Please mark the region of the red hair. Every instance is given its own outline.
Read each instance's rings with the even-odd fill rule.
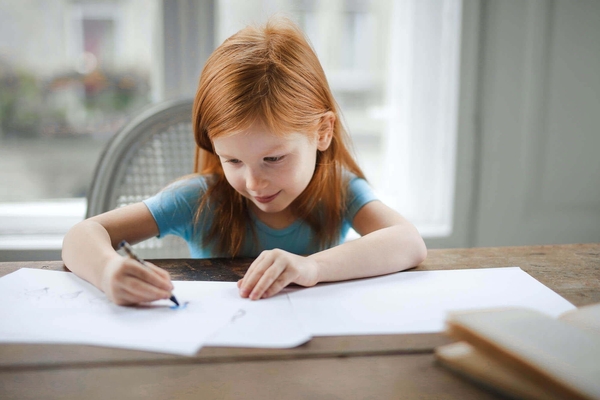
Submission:
[[[335,117],[331,144],[326,150],[318,152],[315,172],[308,186],[290,205],[295,216],[306,221],[314,231],[320,248],[329,247],[337,242],[345,205],[347,183],[344,179],[343,171],[349,171],[364,179],[364,175],[349,151],[350,141],[340,121],[338,110],[319,60],[301,30],[288,19],[271,19],[264,27],[246,27],[226,40],[209,57],[202,72],[194,103],[192,124],[197,145],[195,172],[209,176],[209,188],[200,201],[196,221],[204,208],[209,207],[214,217],[203,245],[213,243],[218,254],[235,257],[240,252],[247,227],[250,223],[247,200],[230,186],[225,177],[220,161],[213,148],[212,139],[244,130],[258,119],[272,132],[283,135],[293,132],[301,132],[314,136],[319,129],[330,129],[324,118],[332,112]]]

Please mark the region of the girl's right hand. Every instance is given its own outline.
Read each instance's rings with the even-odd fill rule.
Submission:
[[[173,288],[168,272],[148,262],[144,265],[128,257],[123,257],[119,255],[112,259],[106,266],[103,271],[100,287],[111,301],[118,305],[132,305],[162,299],[168,299],[171,295]]]

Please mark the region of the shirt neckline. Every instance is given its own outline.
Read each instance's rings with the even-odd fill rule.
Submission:
[[[260,230],[270,235],[275,236],[282,236],[286,235],[295,230],[299,228],[303,221],[297,219],[286,227],[281,229],[277,229],[270,227],[263,222],[250,210],[248,210],[251,218],[256,227]]]

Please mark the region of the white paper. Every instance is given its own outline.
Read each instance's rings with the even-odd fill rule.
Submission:
[[[216,282],[174,281],[174,293],[183,307],[172,310],[170,301],[158,301],[144,307],[123,307],[112,304],[101,291],[72,273],[29,269],[22,269],[0,279],[0,302],[5,305],[0,308],[0,342],[70,343],[87,344],[189,355],[195,354],[203,345],[240,347],[264,347],[281,348],[294,347],[310,340],[311,336],[304,331],[293,311],[287,295],[283,292],[269,299],[254,301],[241,298],[235,282]]]
[[[144,307],[122,307],[112,304],[101,291],[71,273],[30,269],[22,269],[0,279],[0,342],[77,343],[189,355],[196,353],[202,345],[281,348],[297,346],[310,339],[311,335],[339,335],[443,332],[447,311],[514,306],[531,308],[555,317],[576,307],[518,268],[403,272],[386,276],[320,285],[312,288],[288,289],[270,299],[252,301],[239,297],[236,282],[210,282],[174,281],[174,294],[185,307],[173,310],[169,301],[160,301]]]
[[[240,300],[237,288],[229,300],[241,306],[227,325],[206,341],[205,346],[253,347],[268,348],[286,348],[295,347],[304,343],[311,339],[311,335],[305,330],[295,314],[290,301],[285,291],[278,294],[271,298],[252,301],[245,299]]]
[[[314,336],[376,334],[423,333],[440,332],[444,330],[444,322],[449,311],[515,306],[531,308],[555,317],[576,307],[517,267],[502,268],[402,272],[385,276],[328,284],[291,291],[288,295],[298,316],[308,332]]]
[[[161,301],[139,307],[122,307],[111,303],[101,291],[71,273],[65,272],[28,269],[21,269],[0,279],[0,342],[71,343],[96,345],[189,355],[195,354],[207,339],[219,329],[227,324],[238,309],[234,304],[215,304],[213,300],[218,297],[214,292],[222,292],[222,288],[214,285],[199,286],[197,291],[188,290],[176,282],[174,292],[182,306],[173,310],[169,301]]]

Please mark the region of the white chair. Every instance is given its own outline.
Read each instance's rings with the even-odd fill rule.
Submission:
[[[165,101],[151,106],[137,115],[118,132],[108,143],[97,165],[91,187],[89,191],[86,218],[123,206],[141,201],[153,195],[178,178],[193,172],[196,145],[193,136],[191,122],[193,101],[189,99]],[[136,250],[142,258],[189,258],[189,251],[184,241],[176,236],[168,236],[161,239],[154,238],[135,245]]]

